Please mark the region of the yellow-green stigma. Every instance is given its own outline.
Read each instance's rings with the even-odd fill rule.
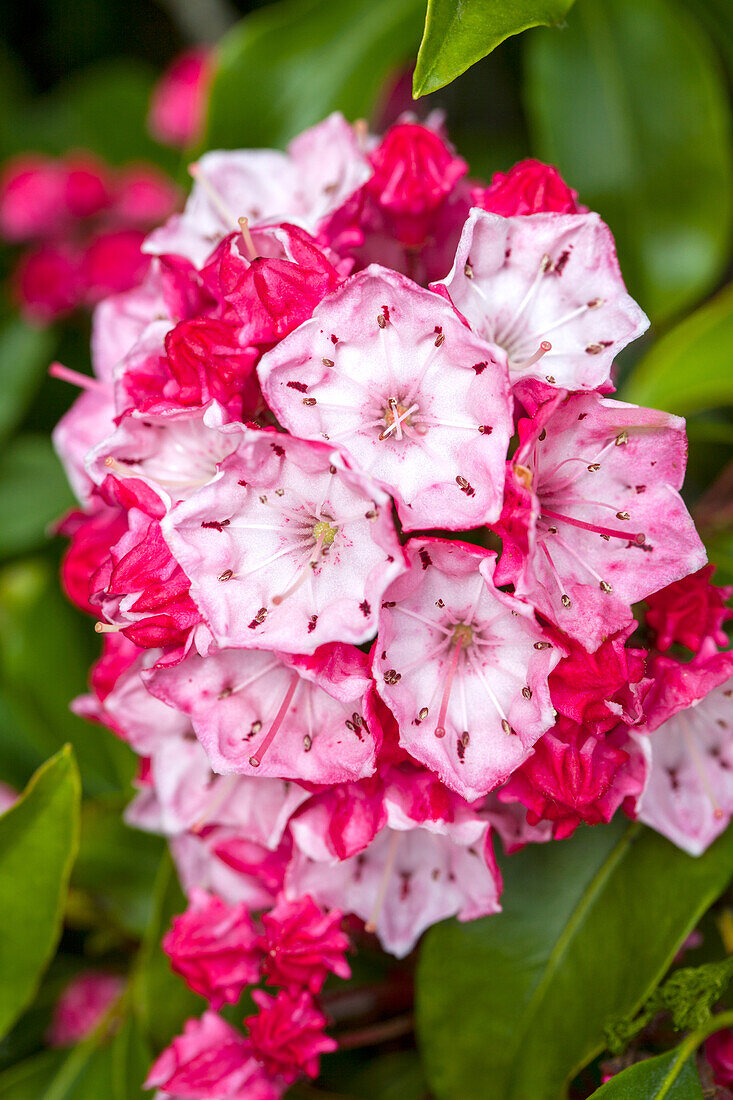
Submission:
[[[313,536],[316,541],[321,541],[323,546],[331,546],[334,541],[337,532],[336,528],[331,527],[327,521],[320,520],[314,525],[313,532]]]

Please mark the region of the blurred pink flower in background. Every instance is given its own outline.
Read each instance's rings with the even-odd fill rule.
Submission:
[[[199,47],[187,51],[176,57],[163,74],[153,91],[148,118],[148,127],[155,139],[164,144],[179,147],[184,147],[195,143],[201,134],[208,91],[213,73],[211,52],[207,48]]]
[[[96,1029],[113,1003],[121,994],[124,984],[122,976],[96,971],[86,971],[78,974],[70,981],[61,994],[56,1004],[47,1037],[48,1044],[55,1047],[77,1044]]]

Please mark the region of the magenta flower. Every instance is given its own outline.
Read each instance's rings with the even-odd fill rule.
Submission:
[[[728,637],[721,625],[733,615],[733,611],[726,605],[733,595],[733,586],[716,586],[711,581],[716,567],[709,565],[646,597],[646,624],[654,631],[656,648],[664,652],[674,643],[681,644],[696,654],[707,639],[712,639],[716,645],[724,647],[728,646]]]
[[[504,217],[551,212],[565,214],[578,214],[582,209],[578,204],[578,194],[565,183],[556,168],[533,159],[526,159],[516,164],[506,173],[496,172],[489,187],[475,189],[473,195],[474,205]]]
[[[295,995],[300,989],[306,989],[314,995],[319,993],[330,972],[345,980],[351,977],[351,970],[345,958],[349,945],[349,938],[341,929],[343,914],[336,909],[325,912],[307,895],[290,901],[283,897],[278,898],[276,906],[268,913],[263,914],[264,934],[258,942],[263,954],[263,970],[271,984],[282,986]]]
[[[203,124],[207,96],[213,71],[212,58],[208,49],[199,46],[179,54],[170,64],[153,90],[148,118],[148,126],[155,139],[164,144],[183,147],[192,144],[198,139]]]
[[[562,654],[536,622],[531,607],[497,590],[492,583],[494,555],[475,547],[440,539],[410,540],[407,547],[411,569],[385,592],[374,658],[376,688],[397,718],[401,743],[414,758],[433,770],[443,782],[470,801],[497,787],[525,760],[533,744],[554,722],[547,677]]]
[[[266,399],[286,427],[299,437],[326,441],[342,450],[358,469],[373,477],[393,495],[404,530],[439,526],[462,530],[496,519],[501,506],[502,484],[501,466],[511,432],[508,380],[503,355],[470,334],[450,306],[438,297],[389,270],[373,266],[353,278],[315,310],[312,319],[262,358],[258,370]]]
[[[55,1047],[71,1046],[87,1038],[100,1024],[113,1004],[120,996],[124,988],[124,979],[119,975],[90,970],[79,973],[67,984],[56,1003],[47,1036],[48,1045]]]
[[[283,990],[273,997],[257,989],[251,995],[260,1012],[245,1019],[254,1054],[268,1076],[290,1083],[303,1074],[313,1078],[318,1075],[320,1054],[330,1052],[337,1048],[337,1043],[323,1032],[328,1020],[316,1007],[309,993],[305,991],[295,995]]]
[[[226,1003],[236,1004],[244,988],[258,981],[261,956],[257,943],[257,935],[246,905],[228,906],[218,897],[196,889],[190,895],[189,906],[185,913],[173,918],[171,927],[163,939],[163,949],[170,958],[173,970],[181,975],[192,990],[209,1001],[212,1008],[216,1010]]]

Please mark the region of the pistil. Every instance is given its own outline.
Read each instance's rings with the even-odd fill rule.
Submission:
[[[255,754],[249,758],[250,767],[257,768],[261,765],[262,760],[273,741],[284,720],[298,686],[300,678],[297,673],[293,673],[288,688],[276,715],[266,735]]]

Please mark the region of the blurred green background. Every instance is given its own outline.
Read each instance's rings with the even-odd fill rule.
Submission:
[[[184,187],[186,155],[155,142],[145,126],[151,89],[170,60],[191,44],[217,43],[217,67],[202,147],[278,146],[335,108],[381,129],[404,110],[445,110],[451,137],[477,177],[487,178],[530,154],[555,163],[586,205],[600,212],[616,234],[621,265],[630,290],[653,321],[650,333],[626,351],[618,363],[620,397],[688,416],[691,454],[686,494],[723,582],[733,582],[733,293],[727,288],[733,210],[730,87],[733,38],[728,0],[576,0],[562,27],[536,28],[508,40],[449,85],[412,103],[409,80],[425,22],[425,0],[286,0],[256,4],[226,0],[28,0],[6,9],[0,48],[0,162],[25,151],[57,155],[87,149],[110,164],[152,163]],[[75,747],[84,793],[80,858],[73,869],[61,947],[33,1006],[0,1046],[0,1099],[15,1100],[112,1095],[93,1090],[109,1077],[108,1056],[128,1068],[114,1097],[139,1096],[140,1069],[155,1044],[155,1004],[167,1005],[168,1036],[191,1008],[190,998],[157,956],[161,927],[180,903],[159,839],[132,832],[120,821],[135,766],[131,753],[110,734],[70,715],[67,702],[82,690],[99,645],[90,623],[65,603],[56,578],[62,548],[50,525],[74,503],[49,441],[51,429],[76,395],[69,386],[46,376],[51,359],[88,372],[90,317],[82,312],[48,327],[34,327],[19,317],[9,279],[20,250],[0,247],[0,780],[21,789],[38,766],[68,741]],[[121,968],[140,946],[127,1022],[111,1053],[87,1047],[57,1087],[61,1056],[36,1055],[58,987],[81,957]],[[410,1100],[425,1093],[422,1075],[410,1058],[353,1081],[353,1094]],[[462,66],[449,60],[442,80],[457,75]],[[29,1075],[14,1064],[32,1054]],[[488,0],[473,0],[478,11],[489,10]]]

